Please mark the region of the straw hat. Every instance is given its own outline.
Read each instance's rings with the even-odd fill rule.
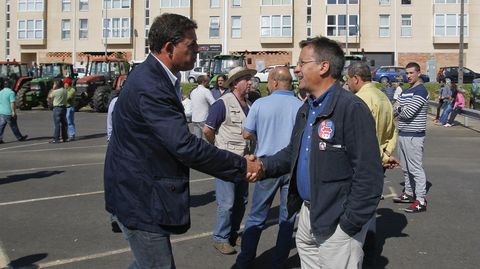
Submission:
[[[230,84],[236,80],[244,76],[248,75],[252,76],[256,74],[257,72],[256,70],[252,69],[248,69],[244,67],[239,67],[236,67],[229,71],[227,80],[225,83],[225,87],[229,87],[231,86]]]

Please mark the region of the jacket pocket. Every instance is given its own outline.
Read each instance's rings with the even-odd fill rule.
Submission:
[[[319,161],[321,169],[320,176],[323,182],[334,182],[348,180],[353,176],[353,172],[349,163],[348,159],[347,154],[344,148],[338,148],[327,144],[326,148],[322,152],[319,156]]]
[[[190,223],[189,202],[189,183],[187,178],[156,178],[156,180],[152,181],[152,187],[151,206],[152,214],[155,223],[162,225],[185,225]]]

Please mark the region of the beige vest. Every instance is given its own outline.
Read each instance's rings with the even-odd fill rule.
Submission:
[[[246,116],[243,111],[237,99],[233,93],[228,93],[219,98],[223,100],[225,105],[226,113],[224,122],[220,126],[215,137],[215,144],[218,148],[226,150],[237,154],[242,156],[247,153],[247,144],[242,135],[243,126],[246,119]]]

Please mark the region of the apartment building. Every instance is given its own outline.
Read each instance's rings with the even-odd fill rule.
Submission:
[[[375,61],[375,65],[404,65],[410,61],[417,61],[433,79],[439,66],[458,65],[458,54],[460,30],[460,0],[152,0],[6,0],[5,6],[0,7],[0,11],[8,20],[0,22],[0,57],[19,60],[29,63],[61,60],[78,64],[90,57],[112,54],[131,60],[143,60],[148,53],[147,37],[149,28],[156,16],[166,12],[185,15],[197,21],[198,25],[197,35],[200,46],[198,65],[205,65],[208,59],[218,54],[240,53],[245,55],[248,66],[259,69],[272,64],[294,64],[299,54],[298,43],[309,36],[324,35],[341,43],[347,53],[362,54]],[[480,71],[480,34],[480,1],[465,0],[465,29],[465,66]]]

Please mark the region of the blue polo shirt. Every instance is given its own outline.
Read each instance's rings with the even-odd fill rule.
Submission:
[[[299,99],[295,97],[293,91],[283,90],[275,90],[269,96],[257,99],[252,105],[248,114],[244,128],[247,131],[256,135],[258,141],[255,155],[259,157],[268,156],[272,155],[284,148],[288,146],[298,110],[304,104]]]
[[[324,94],[314,100],[311,94],[307,100],[309,107],[306,126],[304,130],[300,147],[299,155],[297,165],[297,169],[296,173],[297,179],[297,187],[300,197],[305,201],[310,201],[310,193],[311,195],[310,186],[310,156],[312,140],[311,135],[317,134],[317,132],[312,133],[312,127],[318,115],[320,115],[328,101],[332,86],[330,86]]]

